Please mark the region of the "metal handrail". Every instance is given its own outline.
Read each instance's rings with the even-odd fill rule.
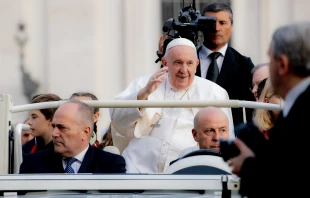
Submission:
[[[209,106],[229,108],[229,107],[234,108],[252,108],[257,109],[276,110],[280,110],[283,108],[283,104],[279,105],[260,102],[247,101],[231,100],[193,100],[187,101],[165,100],[157,100],[159,101],[151,100],[99,100],[97,101],[86,100],[82,101],[93,107],[100,108],[160,108],[174,108],[172,107],[181,108],[185,108],[194,107],[199,108]],[[14,106],[11,108],[11,112],[14,113],[32,110],[41,109],[52,108],[56,108],[68,101],[64,100],[62,101],[37,103],[21,105]]]

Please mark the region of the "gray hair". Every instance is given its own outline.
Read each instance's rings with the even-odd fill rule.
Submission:
[[[296,75],[301,77],[305,77],[310,76],[310,22],[298,22],[282,26],[275,31],[272,38],[270,49],[271,54],[275,59],[284,54],[288,59],[291,71]]]
[[[204,16],[206,12],[215,12],[226,11],[228,12],[230,16],[231,24],[233,24],[233,14],[232,10],[227,4],[221,3],[213,3],[211,4],[210,4],[204,7],[202,11],[202,15]]]
[[[267,68],[269,65],[269,63],[261,63],[254,66],[256,67],[253,67],[253,70],[252,68],[251,73],[252,75],[259,69],[266,66]]]
[[[92,107],[85,103],[79,100],[72,99],[68,101],[64,104],[77,104],[78,106],[77,118],[79,119],[78,122],[82,122],[90,126],[90,130],[92,133],[93,129],[94,117],[93,119],[94,109]],[[91,137],[91,132],[90,135]]]

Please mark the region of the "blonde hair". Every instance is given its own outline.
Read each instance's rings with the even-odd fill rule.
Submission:
[[[268,130],[273,127],[275,118],[274,117],[272,113],[272,111],[264,109],[258,109],[254,112],[254,116],[253,118],[254,122],[258,125],[258,127],[264,130]],[[265,85],[259,98],[259,102],[264,102],[265,98],[269,99],[273,96],[275,95],[269,78],[268,78]]]

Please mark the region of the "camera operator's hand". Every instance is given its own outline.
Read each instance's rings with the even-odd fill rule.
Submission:
[[[153,75],[152,75],[148,82],[146,86],[139,91],[137,97],[138,100],[146,100],[150,94],[154,92],[162,82],[166,80],[167,76],[163,74],[166,74],[168,70],[168,67],[164,67],[160,69]]]
[[[234,143],[239,150],[240,152],[241,153],[237,156],[228,160],[228,164],[231,168],[232,166],[232,173],[233,173],[239,176],[241,169],[242,166],[246,158],[251,157],[255,157],[255,155],[253,151],[249,148],[246,145],[243,141],[237,138],[234,141]]]
[[[160,39],[158,43],[158,54],[160,54],[165,55],[163,54],[164,52],[164,42],[167,38],[168,40],[168,35],[161,35]]]

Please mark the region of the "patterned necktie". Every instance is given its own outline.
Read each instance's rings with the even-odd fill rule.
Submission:
[[[218,52],[214,52],[209,55],[209,56],[211,59],[212,60],[209,66],[207,73],[206,79],[207,79],[211,81],[216,82],[217,78],[219,74],[219,68],[217,64],[217,58],[222,54]]]
[[[66,173],[75,173],[74,170],[71,165],[76,161],[78,160],[75,158],[67,158],[66,161],[67,161],[67,165],[64,171]]]

